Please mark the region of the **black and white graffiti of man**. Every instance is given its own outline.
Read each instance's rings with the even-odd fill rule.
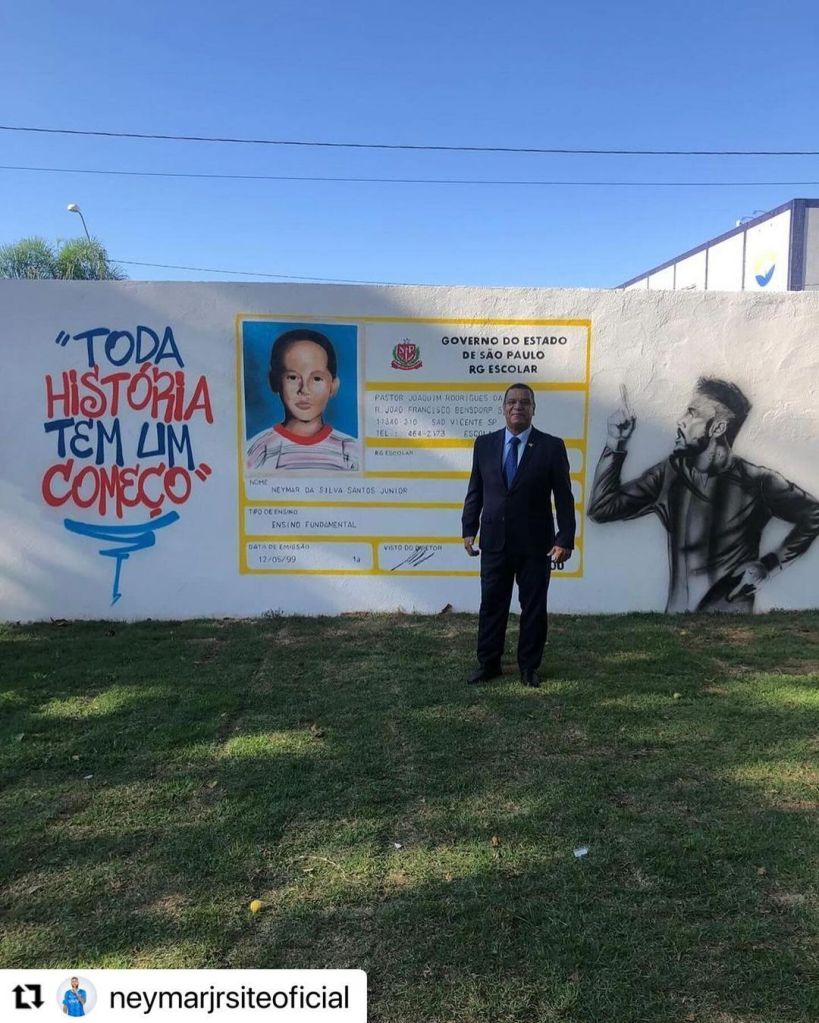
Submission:
[[[608,441],[597,466],[588,513],[593,522],[602,523],[631,519],[655,513],[667,531],[670,572],[667,611],[753,612],[755,593],[767,578],[806,552],[819,532],[819,501],[777,473],[746,461],[733,453],[734,441],[752,405],[736,384],[713,378],[699,378],[690,403],[678,422],[675,448],[671,455],[627,483],[620,480],[629,440],[637,424],[625,388],[621,387],[622,407],[608,418]],[[794,526],[776,549],[760,556],[761,532],[771,519],[784,520]]]

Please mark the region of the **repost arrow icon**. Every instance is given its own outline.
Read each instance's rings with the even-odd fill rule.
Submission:
[[[15,994],[15,1009],[30,1009],[33,1007],[40,1008],[44,1003],[41,993],[41,985],[37,984],[23,986],[19,984],[12,989]],[[32,992],[34,996],[31,1002],[24,1000],[23,996],[26,991]]]

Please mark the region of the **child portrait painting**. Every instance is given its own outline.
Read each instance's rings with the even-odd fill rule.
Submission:
[[[243,323],[243,352],[245,419],[244,473],[250,476],[297,472],[301,475],[333,475],[340,472],[360,472],[363,466],[359,436],[357,326],[341,324],[290,323],[248,320]]]

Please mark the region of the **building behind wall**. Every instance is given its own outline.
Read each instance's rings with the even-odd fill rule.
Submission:
[[[623,289],[663,290],[777,291],[819,290],[819,199],[794,199],[787,203],[741,224],[734,229],[708,241],[619,285]]]

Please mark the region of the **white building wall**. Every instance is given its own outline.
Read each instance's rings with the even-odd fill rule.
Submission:
[[[653,291],[660,290],[674,290],[675,270],[674,266],[671,265],[648,276],[648,289]]]
[[[742,291],[744,268],[743,264],[744,242],[744,233],[731,237],[715,245],[708,247],[708,290],[719,291]]]
[[[675,285],[675,290],[704,290],[706,285],[706,252],[703,250],[685,259],[681,260],[676,264]]]
[[[622,290],[653,290],[786,291],[790,285],[793,220],[791,209],[787,209],[756,224],[751,224],[721,241],[711,243],[690,255],[678,258],[660,270],[648,273],[630,284]],[[810,277],[805,278],[804,288],[816,288],[819,283],[819,210],[805,204],[797,207],[797,214],[805,213],[805,270]],[[799,274],[793,290],[800,290],[803,276]]]

